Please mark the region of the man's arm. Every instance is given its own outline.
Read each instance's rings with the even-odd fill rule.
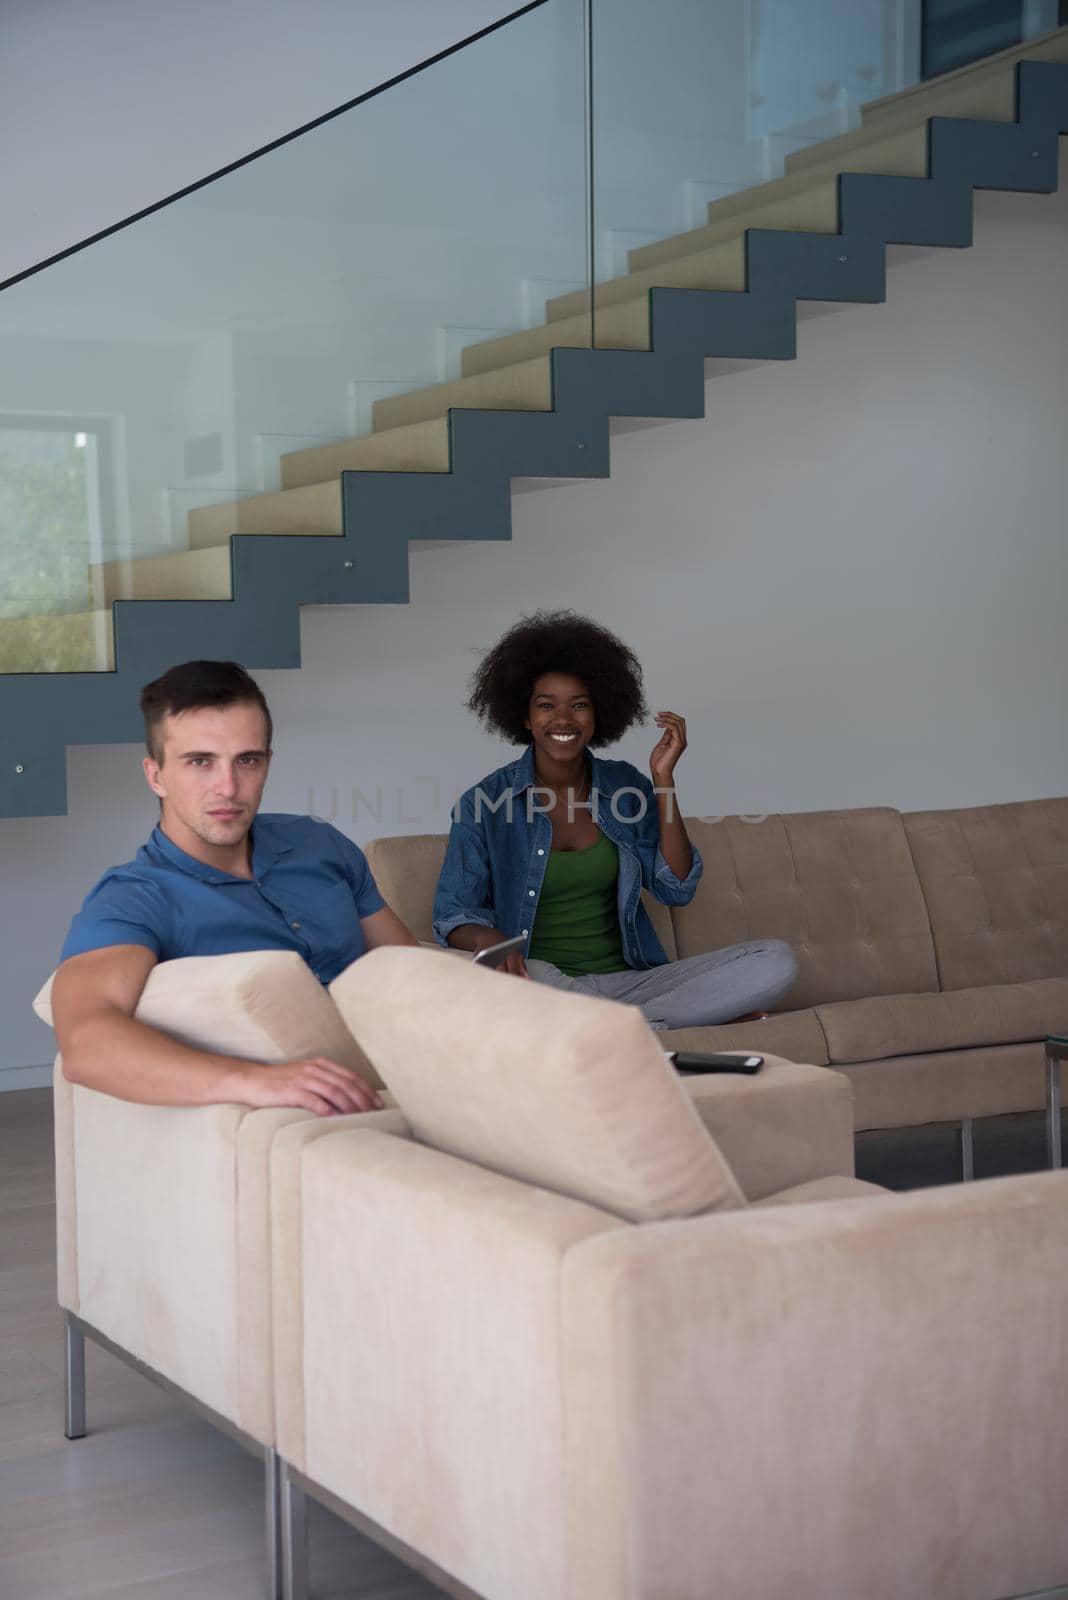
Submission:
[[[360,919],[360,926],[368,950],[388,945],[413,946],[418,947],[419,942],[395,912],[387,906]]]
[[[58,968],[52,991],[53,1018],[67,1080],[127,1100],[146,1104],[189,1105],[236,1103],[255,1107],[282,1106],[303,1108],[323,1116],[374,1109],[380,1102],[374,1090],[354,1072],[323,1057],[272,1066],[200,1051],[136,1019],[133,1014],[156,958],[152,951],[134,943],[93,950],[70,958]]]

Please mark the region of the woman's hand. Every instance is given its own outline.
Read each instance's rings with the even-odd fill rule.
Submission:
[[[467,924],[454,929],[449,936],[449,942],[453,947],[468,950],[473,954],[503,942],[508,936],[499,929],[482,927],[481,925]],[[496,970],[523,978],[530,978],[521,950],[511,951]]]
[[[660,711],[653,720],[662,731],[661,737],[652,752],[650,759],[650,770],[655,787],[667,787],[672,783],[675,766],[687,746],[685,719],[672,711]]]

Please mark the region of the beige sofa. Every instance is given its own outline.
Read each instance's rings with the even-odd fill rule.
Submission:
[[[585,997],[533,990],[416,950],[382,950],[355,964],[331,989],[403,1108],[412,1138],[360,1128],[306,1145],[301,1128],[281,1130],[273,1154],[276,1411],[283,1466],[288,1598],[304,1600],[303,1497],[309,1491],[401,1552],[453,1595],[525,1600],[1003,1600],[1068,1582],[1068,1442],[1058,1402],[1068,1351],[1068,1173],[1047,1173],[893,1197],[843,1176],[774,1193],[752,1206],[637,1014]]]
[[[58,1297],[65,1314],[67,1437],[85,1434],[84,1340],[88,1336],[185,1397],[265,1461],[267,1596],[274,1600],[280,1592],[274,1354],[300,1331],[301,1303],[282,1292],[273,1305],[270,1264],[272,1228],[285,1232],[299,1215],[300,1193],[285,1160],[353,1127],[405,1134],[408,1126],[396,1110],[322,1120],[300,1110],[252,1110],[236,1105],[184,1108],[132,1104],[68,1083],[57,1058],[55,1077]],[[138,1018],[195,1045],[269,1063],[324,1053],[381,1082],[332,1000],[295,953],[256,952],[164,962],[152,971],[137,1010]],[[773,1059],[757,1079],[691,1079],[690,1101],[727,1151],[746,1195],[753,1200],[787,1185],[849,1178],[853,1171],[851,1090],[845,1079],[813,1067]],[[39,1016],[51,1023],[50,982],[34,1002]],[[431,962],[462,971],[460,963],[432,955]]]
[[[646,902],[668,955],[681,957],[759,936],[785,939],[799,956],[799,978],[779,1011],[765,1022],[665,1033],[664,1046],[770,1051],[786,1058],[835,1067],[855,1086],[857,1130],[951,1121],[1038,1109],[1045,1105],[1043,1038],[1068,1029],[1068,798],[994,806],[906,813],[883,807],[745,818],[689,818],[686,823],[705,860],[705,871],[692,904],[671,910]],[[421,938],[431,938],[431,904],[444,850],[444,836],[379,838],[366,851],[382,893]]]

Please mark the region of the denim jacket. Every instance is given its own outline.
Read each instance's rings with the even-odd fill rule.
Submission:
[[[466,923],[499,928],[507,935],[529,934],[534,922],[551,847],[552,825],[543,808],[549,796],[536,785],[532,745],[516,762],[501,768],[464,793],[455,808],[445,858],[434,901],[434,935],[444,945],[451,930]],[[694,846],[692,867],[684,880],[677,877],[660,852],[657,801],[650,779],[627,762],[602,760],[587,754],[592,773],[591,810],[599,829],[619,848],[618,907],[624,957],[630,968],[642,969],[664,964],[668,959],[639,897],[644,886],[663,905],[682,905],[691,901],[703,868],[699,853]]]

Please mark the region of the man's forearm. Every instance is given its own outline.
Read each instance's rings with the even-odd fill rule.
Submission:
[[[124,1099],[148,1104],[193,1105],[246,1101],[246,1076],[259,1065],[237,1058],[205,1052],[184,1044],[145,1023],[117,1012],[83,1021],[67,1041],[63,1057],[65,1076],[72,1082]]]

